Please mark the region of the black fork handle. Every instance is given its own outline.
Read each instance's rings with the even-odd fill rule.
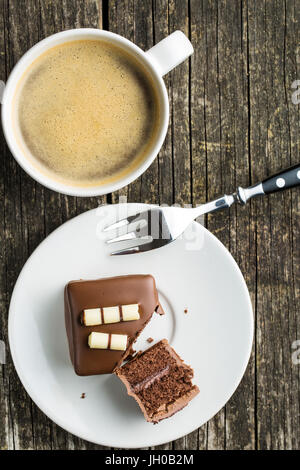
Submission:
[[[202,206],[202,211],[200,208],[200,213],[211,213],[225,208],[229,208],[235,201],[241,204],[246,204],[248,200],[254,197],[273,193],[295,187],[300,185],[300,163],[291,167],[281,171],[252,186],[246,188],[238,187],[236,193],[232,195],[225,195]]]
[[[291,188],[298,186],[300,186],[300,163],[287,169],[283,170],[272,176],[266,179],[262,183],[262,187],[265,194],[269,194]]]

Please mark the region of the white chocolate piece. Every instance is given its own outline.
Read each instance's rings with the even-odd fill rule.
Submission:
[[[82,321],[85,326],[93,326],[102,324],[102,317],[105,324],[109,324],[124,321],[131,321],[140,319],[139,308],[139,304],[128,304],[130,305],[117,306],[100,308],[96,308],[88,309],[83,310],[83,314]],[[123,314],[120,317],[120,308]]]
[[[131,304],[129,305],[123,305],[122,307],[122,311],[123,321],[130,321],[137,320],[140,318],[139,309],[139,305],[137,304]]]
[[[116,334],[112,334],[97,332],[91,332],[88,338],[88,344],[91,349],[103,349],[118,350],[125,351],[127,346],[127,335]]]
[[[109,334],[105,333],[97,332],[91,332],[88,338],[88,344],[90,348],[97,349],[108,349],[109,339]]]
[[[99,325],[102,323],[101,318],[101,312],[100,308],[93,308],[91,309],[87,309],[83,311],[83,322],[85,326],[92,326]]]
[[[120,322],[120,315],[119,308],[118,306],[115,306],[111,307],[107,307],[103,308],[103,311],[104,323],[107,324]]]
[[[127,335],[115,334],[111,334],[111,338],[110,347],[111,350],[118,350],[125,351],[127,346]]]

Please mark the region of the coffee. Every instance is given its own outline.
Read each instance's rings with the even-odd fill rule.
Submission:
[[[80,40],[67,43],[51,48],[36,60],[23,75],[16,94],[16,110],[15,123],[20,142],[28,155],[39,168],[59,181],[80,186],[95,185],[114,181],[132,171],[144,158],[156,138],[158,115],[158,102],[152,81],[146,70],[134,57],[117,46],[101,40]]]

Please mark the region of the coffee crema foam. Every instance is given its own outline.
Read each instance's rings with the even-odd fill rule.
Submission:
[[[88,186],[113,182],[134,170],[143,160],[156,137],[158,117],[158,100],[150,76],[134,58],[119,47],[101,40],[82,40],[70,42],[51,48],[38,58],[27,70],[21,79],[16,96],[16,123],[23,146],[38,168],[58,181],[77,186]]]

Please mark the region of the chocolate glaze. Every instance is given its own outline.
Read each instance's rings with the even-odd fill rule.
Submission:
[[[86,375],[104,374],[113,372],[132,351],[132,345],[151,318],[154,311],[160,314],[164,313],[159,302],[154,278],[150,275],[130,275],[96,280],[81,280],[69,282],[65,288],[65,322],[69,345],[70,355],[76,374],[85,376]],[[139,303],[140,320],[95,326],[82,326],[81,321],[82,310],[99,307],[109,307],[117,305],[125,305]],[[88,348],[88,336],[92,331],[128,335],[128,345],[126,351],[99,350]]]

